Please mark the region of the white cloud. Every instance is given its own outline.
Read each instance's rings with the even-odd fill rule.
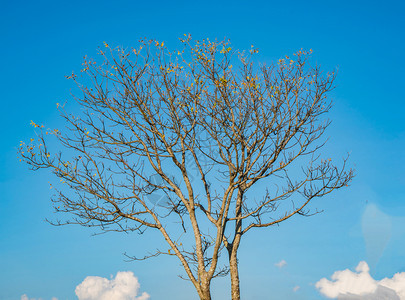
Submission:
[[[138,296],[137,297],[140,285],[137,279],[132,272],[118,272],[115,278],[109,279],[96,276],[89,276],[85,278],[83,282],[76,287],[75,292],[79,299],[80,300],[146,300],[151,297],[145,292]]]
[[[276,267],[281,268],[287,265],[287,262],[285,260],[281,260],[281,261],[275,264]]]
[[[295,286],[293,289],[294,292],[297,292],[300,288],[300,286]]]
[[[405,272],[395,274],[392,278],[385,278],[379,281],[372,278],[369,272],[369,267],[366,262],[361,261],[356,268],[355,273],[349,270],[337,271],[331,276],[332,281],[325,278],[323,278],[315,284],[320,293],[329,298],[336,298],[340,300],[358,299],[399,300],[405,300]]]

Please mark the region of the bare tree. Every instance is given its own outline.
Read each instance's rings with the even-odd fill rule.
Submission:
[[[160,231],[169,246],[169,250],[158,249],[144,257],[131,257],[138,260],[160,255],[178,256],[186,274],[185,278],[191,281],[201,300],[211,299],[210,284],[213,278],[230,274],[232,299],[240,299],[239,277],[237,253],[243,236],[252,229],[272,226],[288,219],[296,214],[307,215],[312,213],[305,208],[312,199],[321,197],[349,184],[354,175],[352,170],[345,171],[346,158],[339,168],[333,165],[330,158],[322,158],[320,151],[325,142],[324,133],[330,122],[322,116],[332,108],[326,94],[333,89],[334,73],[323,74],[318,66],[309,66],[308,59],[311,52],[300,51],[269,66],[256,64],[254,60],[257,49],[241,52],[232,49],[229,41],[193,41],[190,36],[184,36],[180,51],[171,51],[159,41],[141,41],[138,49],[111,48],[107,43],[100,52],[102,63],[85,58],[81,76],[72,75],[68,77],[76,83],[81,92],[75,98],[83,110],[78,116],[67,113],[63,107],[58,107],[67,123],[64,133],[31,123],[40,128],[37,141],[20,145],[21,158],[33,169],[49,168],[68,188],[61,188],[53,200],[56,211],[67,213],[73,217],[64,222],[58,220],[55,225],[74,224],[98,228],[102,231],[135,231],[142,233],[148,228]],[[54,153],[50,149],[48,134],[54,136],[63,151]],[[228,260],[222,267],[219,258],[223,249],[228,255]],[[255,196],[250,193],[256,185]]]

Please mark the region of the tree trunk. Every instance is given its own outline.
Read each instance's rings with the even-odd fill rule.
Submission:
[[[200,285],[201,289],[199,290],[199,294],[200,300],[211,300],[210,286],[210,282],[205,282],[207,283],[203,283]]]
[[[206,292],[202,295],[200,295],[200,300],[211,300],[211,295],[209,291],[207,292]]]
[[[230,271],[231,281],[231,299],[234,300],[240,300],[240,288],[239,275],[238,266],[237,255],[237,251],[233,251],[230,253],[229,260]]]
[[[231,279],[231,300],[240,300],[240,286],[238,264],[237,253],[240,243],[241,239],[242,227],[242,219],[238,219],[240,220],[236,220],[235,229],[235,234],[234,239],[231,245],[230,244],[228,249],[229,259],[229,263]],[[244,193],[243,189],[239,189],[237,197],[236,208],[236,216],[241,218],[242,212],[241,210],[242,206],[242,202]]]

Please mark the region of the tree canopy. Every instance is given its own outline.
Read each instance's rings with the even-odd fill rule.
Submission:
[[[67,188],[61,187],[53,200],[56,211],[71,217],[66,222],[58,221],[54,224],[78,224],[106,231],[143,232],[147,229],[160,231],[169,246],[168,250],[158,249],[149,255],[132,258],[139,259],[160,255],[178,256],[186,274],[184,277],[192,282],[201,300],[211,299],[210,284],[213,278],[230,274],[232,299],[240,299],[238,264],[237,253],[243,236],[252,229],[272,226],[288,219],[294,215],[310,215],[307,205],[312,200],[326,195],[349,184],[354,175],[352,170],[347,170],[345,158],[338,167],[321,151],[326,141],[324,134],[330,122],[325,116],[332,106],[327,94],[334,88],[335,73],[323,73],[319,66],[311,66],[309,62],[311,51],[300,50],[291,57],[287,56],[270,65],[258,64],[255,56],[259,51],[252,46],[247,52],[233,49],[229,41],[192,40],[190,36],[184,35],[179,50],[171,51],[161,41],[141,40],[137,48],[110,47],[106,42],[99,52],[101,59],[95,60],[85,57],[81,73],[68,76],[80,90],[74,97],[82,110],[78,115],[69,114],[62,105],[57,105],[67,124],[65,128],[53,130],[32,122],[39,130],[37,138],[26,144],[22,142],[19,150],[21,157],[34,170],[45,168],[51,170]],[[224,250],[228,255],[228,262],[222,265],[218,259]],[[49,142],[50,136],[57,138],[52,151]]]

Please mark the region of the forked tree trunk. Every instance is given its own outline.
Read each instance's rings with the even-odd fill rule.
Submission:
[[[205,280],[203,279],[199,287],[198,292],[200,299],[201,300],[211,300],[210,283],[210,281],[206,279]]]
[[[200,298],[200,300],[211,300],[211,295],[209,291],[207,292],[201,292],[199,296]]]
[[[211,296],[209,288],[207,289],[209,290],[206,290],[202,291],[200,295],[198,296],[200,296],[200,300],[211,300]]]

